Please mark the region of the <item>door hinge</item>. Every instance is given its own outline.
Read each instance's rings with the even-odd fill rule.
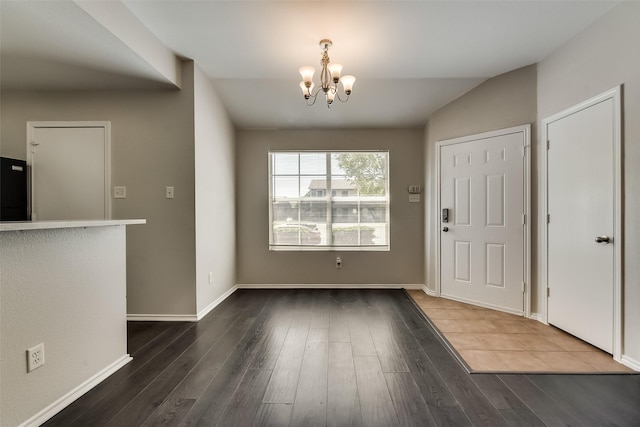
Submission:
[[[547,291],[547,297],[550,297],[550,289],[548,286]]]
[[[522,157],[525,157],[526,155],[526,146],[522,146]]]
[[[525,225],[526,223],[526,214],[522,214],[522,224]]]
[[[522,282],[522,293],[525,293],[525,282]]]
[[[547,140],[546,144],[547,146],[547,150],[551,149],[550,148],[550,140]]]
[[[551,223],[550,222],[550,214],[547,214],[547,224]]]

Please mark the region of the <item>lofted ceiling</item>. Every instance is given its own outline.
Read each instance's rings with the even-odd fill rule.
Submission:
[[[0,1],[0,77],[3,90],[113,90],[150,89],[175,90],[176,83],[152,60],[148,51],[149,39],[179,58],[192,59],[210,77],[235,126],[242,128],[290,128],[423,127],[429,115],[486,79],[540,61],[617,5],[617,1],[245,1],[239,0],[213,1],[124,0],[118,3],[118,19],[102,19],[91,10],[102,3],[105,9],[113,8],[115,1]],[[335,103],[329,110],[322,101],[308,108],[300,92],[298,68],[304,64],[319,67],[320,51],[318,43],[321,38],[332,38],[331,59],[344,64],[344,73],[358,77],[349,103]],[[146,38],[147,45],[135,42],[140,37]]]

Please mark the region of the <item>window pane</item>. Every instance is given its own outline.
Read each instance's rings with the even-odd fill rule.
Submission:
[[[385,195],[387,185],[386,181],[387,167],[387,153],[379,152],[372,153],[354,152],[332,153],[332,175],[338,179],[338,175],[342,178],[349,182],[359,195]]]
[[[377,226],[361,225],[348,225],[334,224],[332,228],[334,246],[363,246],[386,245],[386,226],[385,224]]]
[[[361,238],[360,233],[362,227],[356,224],[352,225],[336,225],[334,224],[332,228],[333,238],[333,246],[358,246],[362,244],[366,244],[365,242],[361,242]],[[369,237],[369,244],[372,244]]]
[[[273,239],[275,244],[288,245],[299,245],[301,237],[300,229],[300,225],[295,223],[286,223],[284,224],[274,224],[273,229]]]
[[[299,205],[297,201],[272,201],[272,220],[274,225],[278,224],[282,224],[290,222],[298,222],[299,216],[299,212],[298,207]]]
[[[331,156],[331,171],[332,175],[344,175],[347,173],[341,168],[340,163],[340,159],[349,154],[350,153],[332,153]]]
[[[285,177],[275,176],[273,182],[273,192],[275,198],[299,198],[299,179],[297,176],[293,177]]]
[[[326,197],[326,175],[324,176],[300,176],[300,192],[302,193],[302,197]]]
[[[340,197],[357,196],[357,190],[355,184],[345,177],[336,177],[334,174],[331,179],[332,197]]]
[[[358,224],[358,201],[340,200],[335,200],[331,203],[332,209],[332,219],[334,223],[349,223]]]
[[[300,174],[305,175],[314,175],[319,174],[326,175],[326,153],[300,153]]]
[[[301,220],[300,221],[301,225],[309,229],[308,240],[310,244],[316,244],[327,245],[327,205],[325,201],[305,201],[301,203],[300,216]]]
[[[299,157],[297,153],[272,153],[273,159],[273,175],[292,174],[298,175],[298,159]]]
[[[362,227],[368,227],[371,231],[370,233],[362,229],[362,244],[385,245],[389,245],[388,238],[388,224],[384,223],[380,223],[376,224],[368,224]],[[372,243],[364,243],[369,239],[369,235]]]
[[[382,196],[386,195],[386,186],[387,188],[386,179],[382,176],[362,176],[358,182],[358,186],[359,194],[364,197],[371,196]]]
[[[360,203],[360,223],[363,224],[386,223],[387,219],[387,201],[372,201],[364,199]]]
[[[326,202],[322,201],[303,201],[301,203],[300,218],[302,223],[310,223],[316,225],[320,223],[326,223],[327,217]]]

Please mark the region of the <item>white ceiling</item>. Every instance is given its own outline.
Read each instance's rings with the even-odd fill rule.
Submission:
[[[237,0],[207,1],[124,0],[124,5],[137,19],[141,29],[148,30],[165,46],[180,57],[193,59],[212,80],[235,125],[242,128],[385,127],[422,127],[431,113],[490,77],[540,61],[615,6],[613,1],[245,1]],[[171,88],[172,84],[138,53],[72,1],[0,1],[0,28],[1,80],[3,89],[92,89]],[[351,98],[347,104],[336,103],[329,111],[322,102],[307,108],[298,86],[300,79],[297,69],[304,64],[318,67],[320,56],[318,41],[329,37],[334,43],[329,53],[332,60],[344,63],[344,74],[354,74],[357,78]]]

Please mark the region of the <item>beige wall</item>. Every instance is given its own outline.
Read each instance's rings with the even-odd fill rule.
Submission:
[[[235,158],[234,129],[222,105],[207,76],[196,65],[194,74],[195,112],[195,180],[196,202],[195,220],[196,224],[196,273],[197,313],[201,313],[215,301],[236,284],[235,273]],[[213,283],[209,283],[209,272],[213,273]]]
[[[423,203],[409,203],[407,188],[411,184],[419,185],[423,180],[422,147],[423,131],[417,130],[256,131],[246,130],[237,132],[237,275],[239,284],[423,284]],[[390,209],[391,229],[391,250],[387,252],[326,251],[268,251],[269,226],[268,221],[268,153],[270,149],[315,150],[347,150],[388,149],[390,153],[390,192],[392,196]],[[335,256],[343,258],[343,268],[339,270],[335,268]]]
[[[536,65],[531,65],[490,79],[434,113],[429,119],[425,134],[425,185],[429,190],[429,194],[435,195],[435,157],[435,148],[438,141],[526,124],[534,124],[536,120]],[[436,200],[432,197],[425,212],[425,222],[426,226],[425,247],[426,258],[425,265],[425,284],[431,291],[435,290],[435,235],[437,228]],[[535,126],[531,126],[533,130],[532,142],[535,141]],[[536,159],[532,158],[532,169]],[[535,186],[532,190],[535,195]],[[534,312],[537,307],[532,307]]]
[[[608,14],[554,53],[538,64],[538,115],[541,120],[545,118],[621,84],[623,89],[624,214],[624,272],[623,276],[624,319],[623,356],[640,367],[640,335],[637,327],[640,323],[640,242],[640,199],[638,189],[640,185],[640,118],[640,49],[638,45],[640,38],[640,2],[623,2]]]
[[[115,219],[146,218],[148,224],[131,228],[127,236],[127,295],[128,313],[159,314],[196,314],[195,263],[195,220],[193,62],[184,62],[183,67],[183,89],[160,91],[80,91],[44,92],[2,91],[2,102],[1,156],[26,159],[26,121],[65,121],[102,120],[111,122],[112,140],[112,185],[127,186],[127,199],[112,199],[112,212]],[[175,199],[165,199],[165,186],[175,186]]]

